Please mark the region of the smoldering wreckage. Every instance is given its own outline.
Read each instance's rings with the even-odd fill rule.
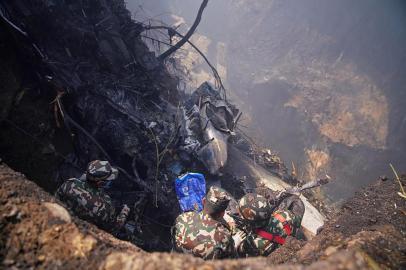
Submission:
[[[221,185],[237,199],[250,189],[265,186],[276,191],[284,190],[298,183],[277,156],[267,149],[260,150],[242,133],[236,129],[242,112],[227,100],[224,87],[204,83],[190,95],[178,90],[179,78],[168,72],[163,61],[147,48],[140,35],[149,27],[133,20],[123,1],[55,1],[39,0],[30,2],[17,0],[13,1],[0,1],[1,35],[7,41],[6,46],[14,47],[20,56],[18,60],[24,68],[25,78],[33,87],[29,89],[36,98],[51,101],[49,112],[52,117],[44,132],[58,137],[53,130],[59,129],[68,134],[70,149],[69,155],[60,155],[56,146],[51,145],[45,154],[54,154],[61,162],[54,179],[58,185],[70,177],[80,177],[89,161],[97,159],[107,160],[120,171],[119,179],[106,189],[118,208],[125,203],[132,206],[142,199],[143,203],[137,205],[140,218],[131,215],[125,231],[120,236],[147,250],[170,250],[170,228],[180,211],[172,183],[176,177],[188,171],[198,171],[204,173],[209,185]],[[325,217],[301,194],[306,209],[302,225],[308,235],[314,235],[323,224]],[[4,121],[24,132],[24,127],[15,126],[9,119]]]

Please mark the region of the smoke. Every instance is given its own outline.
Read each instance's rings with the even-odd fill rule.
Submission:
[[[292,161],[298,165],[298,176],[309,180],[327,172],[337,179],[324,189],[328,196],[335,200],[351,196],[353,192],[383,174],[390,176],[389,162],[393,162],[399,171],[406,171],[406,106],[406,33],[406,4],[402,0],[395,1],[363,0],[359,1],[319,0],[294,1],[270,0],[232,0],[214,1],[209,2],[197,31],[205,42],[205,50],[210,61],[223,70],[223,78],[229,90],[229,94],[245,113],[243,124],[249,127],[245,132],[252,135],[257,142],[278,152],[288,165]],[[166,1],[128,1],[128,6],[138,19],[152,19],[151,23],[162,21],[169,24],[174,22],[174,15],[185,20],[179,31],[185,32],[192,23],[201,1],[186,0]],[[192,74],[202,74],[203,64],[197,60],[187,65]]]

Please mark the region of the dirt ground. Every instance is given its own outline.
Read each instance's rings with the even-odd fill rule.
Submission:
[[[173,253],[148,253],[126,242],[119,240],[90,224],[74,217],[55,199],[21,174],[14,171],[4,164],[0,164],[0,268],[9,269],[53,269],[57,268],[72,269],[225,269],[380,269],[406,269],[406,202],[396,194],[400,186],[392,179],[384,181],[379,180],[373,185],[360,192],[344,205],[340,213],[326,224],[320,234],[307,243],[291,238],[287,244],[266,258],[256,258],[207,262],[191,256]]]
[[[280,263],[285,262],[295,262],[306,264],[326,259],[331,255],[344,250],[356,250],[362,252],[363,256],[373,265],[379,266],[381,268],[402,269],[406,269],[406,200],[402,199],[397,193],[400,189],[397,183],[394,179],[390,178],[385,180],[378,180],[373,184],[362,190],[356,193],[354,197],[346,202],[341,208],[338,214],[326,223],[319,234],[313,239],[307,243],[294,239],[290,241],[282,248],[273,253],[269,258],[272,262]],[[405,183],[405,178],[403,177],[403,186]]]

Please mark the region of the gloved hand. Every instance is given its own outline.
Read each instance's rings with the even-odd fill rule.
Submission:
[[[246,233],[245,232],[241,230],[242,231],[239,231],[234,235],[232,237],[234,241],[234,244],[236,248],[243,242],[241,241],[244,241],[246,237]]]

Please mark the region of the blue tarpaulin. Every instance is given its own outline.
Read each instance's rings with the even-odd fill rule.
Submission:
[[[199,173],[187,173],[175,179],[175,188],[178,199],[182,212],[195,211],[200,211],[203,209],[203,205],[202,200],[206,194],[206,185],[204,175]]]

